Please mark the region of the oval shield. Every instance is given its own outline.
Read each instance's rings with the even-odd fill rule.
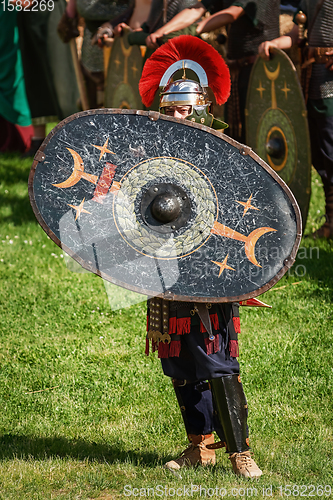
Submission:
[[[248,145],[273,168],[291,189],[296,198],[301,210],[304,226],[306,221],[310,197],[311,181],[311,160],[310,143],[307,119],[307,113],[302,92],[294,65],[285,52],[274,48],[270,61],[265,61],[259,57],[254,64],[250,78],[247,97],[246,118],[246,140]]]
[[[252,298],[267,290],[282,277],[294,261],[301,235],[301,219],[296,201],[284,182],[250,149],[206,126],[148,111],[103,109],[82,112],[65,119],[49,134],[35,157],[29,180],[29,193],[32,206],[39,223],[51,238],[85,268],[120,286],[149,296],[158,295],[166,299],[203,302],[227,302]]]
[[[114,39],[109,60],[105,88],[105,94],[104,105],[109,108],[132,109],[142,109],[142,103],[138,88],[143,66],[143,58],[141,52],[140,47],[136,45],[129,45],[128,40],[128,31],[124,30],[123,35]]]

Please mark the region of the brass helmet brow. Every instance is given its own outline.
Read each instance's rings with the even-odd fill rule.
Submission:
[[[183,79],[173,82],[169,83],[160,94],[160,109],[164,108],[168,106],[176,106],[189,105],[194,106],[207,104],[208,100],[208,96],[204,89],[199,83],[192,80]]]
[[[161,79],[160,84],[160,111],[163,112],[165,107],[189,105],[194,106],[201,106],[206,104],[209,102],[207,90],[208,84],[207,75],[201,66],[196,62],[189,60],[180,60],[170,66]],[[190,69],[196,73],[199,79],[199,82],[194,81],[186,78],[186,69]],[[184,73],[181,80],[172,81],[173,76],[179,69],[183,69]]]

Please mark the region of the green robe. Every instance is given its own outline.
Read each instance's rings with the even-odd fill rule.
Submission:
[[[66,6],[65,0],[54,1],[54,10],[18,12],[18,24],[20,36],[20,42],[26,85],[27,96],[34,125],[41,125],[51,121],[61,120],[78,111],[77,102],[79,95],[71,53],[69,44],[64,44],[60,39],[57,33],[57,25]]]
[[[1,35],[0,40],[0,115],[9,122],[22,126],[29,126],[31,122],[30,112],[25,89],[24,78],[18,35],[17,20],[17,15],[15,10],[10,12],[6,10],[0,9],[0,31]]]

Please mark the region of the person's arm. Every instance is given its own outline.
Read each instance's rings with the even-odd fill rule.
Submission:
[[[69,0],[57,26],[57,31],[59,36],[64,43],[69,43],[71,39],[79,36],[79,32],[77,27],[78,21],[78,16],[76,6],[76,0]]]
[[[148,48],[158,48],[157,40],[165,35],[169,34],[175,31],[183,29],[189,26],[199,19],[206,12],[206,8],[199,2],[192,7],[184,9],[175,16],[167,23],[163,26],[147,37],[146,41]]]
[[[296,44],[298,39],[298,26],[295,24],[291,31],[286,35],[284,35],[270,41],[266,41],[260,44],[258,51],[259,55],[264,59],[268,60],[270,55],[270,49],[272,48],[287,49]]]
[[[76,0],[69,0],[67,3],[66,9],[65,9],[67,14],[70,18],[74,18],[77,14],[76,4]]]
[[[93,45],[97,45],[101,48],[104,46],[110,46],[110,40],[116,36],[120,36],[123,29],[131,29],[127,24],[129,22],[134,10],[134,2],[131,2],[131,4],[126,11],[111,20],[104,23],[99,27],[97,31],[92,38],[91,43]]]
[[[325,66],[326,66],[326,67],[329,71],[333,71],[333,50],[328,50],[325,54],[325,55],[330,56],[332,56],[332,58],[327,62]]]
[[[228,8],[223,10],[216,13],[209,17],[204,19],[199,23],[196,31],[199,34],[212,31],[219,28],[232,23],[245,14],[245,12],[243,8],[239,6],[231,6]]]

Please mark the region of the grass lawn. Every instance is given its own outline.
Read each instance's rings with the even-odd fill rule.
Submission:
[[[233,476],[227,456],[219,450],[216,467],[182,471],[180,476],[162,469],[163,463],[178,454],[186,445],[186,437],[170,381],[163,375],[156,355],[144,356],[145,322],[145,303],[112,311],[103,281],[93,274],[71,272],[66,266],[63,253],[46,235],[36,221],[28,200],[27,183],[31,162],[14,155],[1,155],[0,160],[0,360],[0,499],[26,500],[35,499],[108,499],[132,497],[237,498],[328,497],[333,495],[333,353],[332,344],[333,322],[333,242],[304,239],[295,266],[274,288],[261,297],[272,309],[241,308],[242,332],[240,340],[242,379],[249,404],[250,439],[255,458],[265,474],[258,481],[250,482]],[[313,172],[311,205],[306,234],[319,226],[323,212],[323,192],[318,176]]]

